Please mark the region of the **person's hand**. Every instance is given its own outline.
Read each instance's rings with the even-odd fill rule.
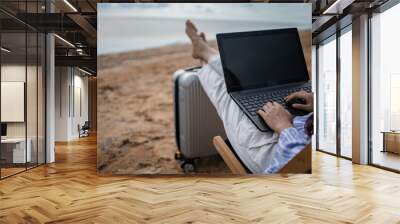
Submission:
[[[293,118],[291,114],[278,103],[274,102],[267,102],[263,107],[263,108],[258,111],[258,113],[263,119],[271,129],[278,133],[281,133],[284,129],[292,127],[292,122]]]
[[[292,104],[292,107],[296,109],[303,110],[308,112],[312,112],[313,110],[313,94],[305,91],[297,91],[299,92],[295,92],[286,97],[285,96],[285,101],[289,101],[295,99],[300,99],[304,100],[305,104],[300,104],[296,103]]]

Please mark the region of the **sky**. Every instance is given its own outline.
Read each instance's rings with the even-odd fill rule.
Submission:
[[[311,11],[311,4],[283,3],[209,3],[126,3],[98,3],[99,15],[104,16],[116,16],[139,17],[152,17],[175,18],[200,18],[205,19],[238,20],[264,21],[279,22],[283,20],[289,23],[298,23],[307,26],[310,24],[311,17],[311,12],[309,18],[304,16],[304,10],[308,10]]]
[[[311,4],[285,3],[273,4],[275,3],[98,3],[98,54],[116,53],[158,47],[171,44],[182,43],[190,43],[184,32],[184,23],[186,19],[191,19],[201,31],[205,32],[209,40],[215,39],[217,33],[235,32],[296,27],[299,29],[311,30]]]

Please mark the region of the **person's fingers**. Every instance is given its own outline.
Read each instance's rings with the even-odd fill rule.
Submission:
[[[262,108],[264,112],[268,110],[268,107],[266,103]]]
[[[267,121],[268,119],[268,114],[263,110],[258,110],[258,114],[262,117],[264,121]]]
[[[305,93],[307,92],[303,91],[300,91],[292,93],[291,94],[287,96],[285,100],[288,101],[289,101],[296,98],[305,98]]]
[[[305,110],[310,106],[306,104],[293,104],[292,107],[296,109]]]
[[[297,97],[295,93],[293,93],[291,94],[284,99],[287,101],[289,101],[295,99]]]
[[[280,106],[279,108],[280,104],[276,102],[273,102],[269,105],[268,110],[272,112],[272,111],[276,111],[279,110]]]
[[[278,108],[283,108],[283,107],[280,103],[274,102],[273,103],[273,107]]]
[[[277,103],[276,102],[272,102],[270,105],[270,107],[269,107],[271,111],[274,110],[278,109],[277,108]]]
[[[258,114],[262,116],[264,118],[265,115],[266,117],[266,112],[265,111],[260,109],[259,111],[258,109]]]
[[[295,97],[303,99],[306,99],[306,96],[307,92],[303,90],[296,92]]]
[[[288,100],[293,98],[292,97],[293,93],[290,94],[285,97],[284,98],[285,101],[290,101]]]
[[[285,97],[285,100],[288,101],[294,98],[296,93],[298,92],[293,92],[295,93],[292,93]]]
[[[266,112],[269,111],[272,105],[272,104],[273,103],[269,102],[267,103],[263,106],[263,110]]]

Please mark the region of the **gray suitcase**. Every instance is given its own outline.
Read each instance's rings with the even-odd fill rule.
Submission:
[[[214,136],[219,135],[225,137],[225,132],[221,121],[213,105],[204,91],[198,78],[195,74],[199,69],[199,67],[176,71],[173,76],[175,124],[176,143],[179,151],[175,154],[175,159],[182,161],[181,167],[186,172],[193,172],[195,168],[194,165],[194,159],[218,154],[217,153],[212,142]]]

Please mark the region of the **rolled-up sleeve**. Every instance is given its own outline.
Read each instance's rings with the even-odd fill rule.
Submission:
[[[308,117],[309,116],[305,116],[300,118],[294,122],[294,126],[286,129],[282,131],[279,137],[279,141],[277,146],[278,148],[275,153],[273,161],[269,167],[265,171],[265,173],[276,173],[299,153],[310,143],[311,139],[306,133],[305,135],[304,126],[305,122]]]

